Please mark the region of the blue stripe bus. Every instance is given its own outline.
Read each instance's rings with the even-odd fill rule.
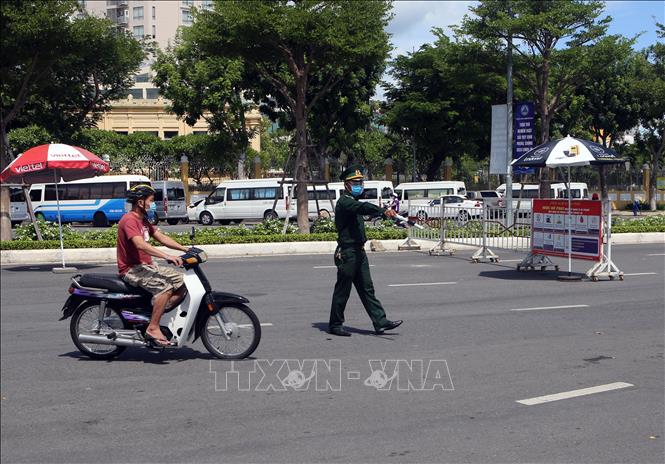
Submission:
[[[149,177],[137,175],[121,175],[107,176],[109,175],[68,182],[59,182],[58,187],[58,194],[60,206],[61,219],[63,223],[77,222],[84,223],[91,223],[97,227],[105,227],[112,223],[119,221],[126,210],[125,194],[128,189],[139,184],[150,184]],[[55,184],[33,184],[30,189],[30,197],[37,218],[57,222],[57,209]]]

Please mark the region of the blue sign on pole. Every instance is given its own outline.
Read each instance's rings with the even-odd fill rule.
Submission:
[[[530,150],[535,146],[535,110],[533,102],[524,102],[520,103],[514,103],[513,108],[514,121],[513,124],[513,159],[518,159],[525,153]],[[534,168],[514,167],[513,174],[532,174],[536,171]]]

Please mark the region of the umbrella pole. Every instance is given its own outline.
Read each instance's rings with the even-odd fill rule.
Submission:
[[[568,206],[568,276],[570,277],[572,273],[572,229],[571,225],[572,219],[572,203],[571,178],[571,168],[572,167],[568,166],[568,180],[566,188],[567,188]]]
[[[58,219],[60,242],[62,264],[62,268],[53,268],[52,271],[55,272],[65,272],[76,271],[76,268],[66,268],[65,264],[64,251],[64,243],[62,229],[61,218],[61,214],[59,202],[58,184],[57,173],[57,169],[54,169],[54,180],[56,196],[57,213]]]
[[[568,272],[566,276],[558,276],[558,280],[573,281],[577,281],[581,280],[581,276],[573,276],[572,273],[572,194],[570,185],[571,173],[571,169],[568,165],[568,175],[566,187],[567,191],[568,203],[567,219],[568,225],[567,244],[568,248]]]

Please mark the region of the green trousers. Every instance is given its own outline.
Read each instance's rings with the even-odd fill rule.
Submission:
[[[362,247],[352,248],[338,249],[335,254],[335,264],[337,268],[337,279],[334,290],[332,300],[329,323],[329,328],[342,326],[344,322],[344,312],[351,290],[352,283],[355,287],[362,302],[376,330],[386,326],[387,321],[385,312],[380,302],[376,297],[371,277],[367,255]]]

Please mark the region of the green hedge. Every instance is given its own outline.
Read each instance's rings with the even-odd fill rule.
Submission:
[[[297,242],[314,241],[334,241],[338,238],[336,233],[314,233],[309,235],[297,234],[272,234],[260,235],[256,234],[240,235],[212,236],[212,234],[197,236],[195,241],[197,245],[253,243]],[[28,241],[13,240],[0,242],[0,249],[7,250],[50,249],[56,249],[60,247],[60,240]],[[91,240],[80,238],[66,238],[64,242],[64,248],[112,248],[116,246],[116,240],[102,239]],[[368,239],[388,240],[393,239],[406,239],[406,232],[402,230],[395,230],[373,231],[367,233]],[[178,242],[186,245],[190,244],[189,236],[185,237],[174,237]]]
[[[660,215],[656,216],[650,216],[627,219],[616,217],[613,218],[612,233],[636,233],[659,232],[665,232],[665,215]]]
[[[251,229],[243,226],[237,227],[198,228],[195,241],[200,245],[247,243],[295,242],[314,241],[335,241],[338,235],[331,230],[331,220],[321,220],[314,223],[309,234],[298,234],[296,226],[290,225],[286,235],[281,234],[283,222],[276,220],[260,224]],[[57,232],[57,224],[40,221],[45,241],[37,241],[32,226],[28,224],[17,227],[17,240],[0,242],[0,250],[56,249],[60,247]],[[64,248],[111,248],[116,247],[117,225],[102,231],[93,231],[78,233],[69,227],[63,228]],[[626,219],[617,217],[613,218],[612,233],[626,233],[665,232],[665,215],[645,216]],[[375,227],[371,226],[367,227],[367,239],[394,240],[405,239],[407,235],[406,229],[397,228],[386,222]],[[455,231],[465,237],[478,236],[483,232],[479,224],[470,225]],[[167,234],[183,245],[190,245],[189,232]],[[453,223],[448,224],[450,232],[458,227]]]

